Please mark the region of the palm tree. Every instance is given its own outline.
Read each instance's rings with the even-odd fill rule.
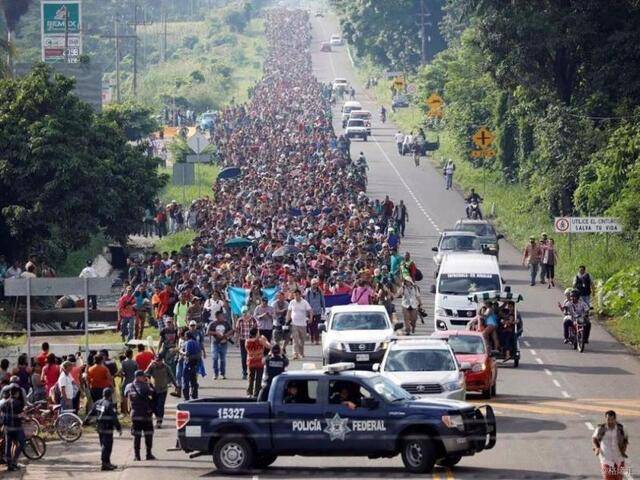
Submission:
[[[5,19],[7,30],[7,39],[0,39],[0,54],[6,54],[7,62],[0,61],[0,76],[12,75],[12,62],[15,51],[13,44],[13,39],[20,17],[26,13],[32,0],[0,0],[0,7]]]

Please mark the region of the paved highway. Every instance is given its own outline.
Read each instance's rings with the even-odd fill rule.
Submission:
[[[516,370],[509,364],[499,369],[497,397],[490,402],[498,412],[498,444],[493,450],[465,459],[454,469],[437,468],[430,477],[441,479],[559,479],[598,478],[598,462],[591,452],[589,436],[605,410],[613,407],[631,435],[630,457],[632,466],[637,465],[640,436],[640,362],[598,325],[593,326],[591,342],[583,355],[575,352],[561,343],[561,320],[555,303],[563,296],[560,290],[528,286],[526,271],[520,265],[520,252],[503,241],[500,260],[506,282],[526,297],[521,309],[526,326],[520,367]],[[366,143],[355,140],[352,144],[352,155],[363,151],[370,165],[369,194],[374,197],[391,196],[394,201],[404,199],[411,216],[401,250],[409,250],[426,277],[420,284],[432,320],[433,296],[428,293],[433,273],[431,250],[440,231],[452,226],[464,212],[464,203],[459,192],[445,190],[442,174],[424,161],[417,169],[409,157],[402,158],[396,153],[393,135],[398,129],[391,123],[379,125],[377,115],[379,107],[366,93],[353,68],[345,47],[336,47],[332,53],[319,53],[319,44],[337,30],[336,18],[312,18],[315,41],[313,47],[314,74],[327,83],[337,76],[345,77],[355,86],[358,100],[374,114],[373,137]],[[99,472],[97,439],[86,436],[76,445],[66,447],[52,444],[46,458],[30,466],[23,478],[72,478],[153,480],[218,476],[209,457],[190,460],[180,451],[172,451],[176,437],[173,428],[157,431],[154,451],[159,461],[134,463],[130,435],[116,440],[113,461],[126,469],[106,474]],[[369,460],[365,458],[323,458],[283,457],[267,470],[255,473],[251,478],[406,478],[400,459]],[[230,380],[213,382],[210,376],[205,379],[201,395],[244,395],[245,383],[239,379],[239,355],[237,349],[230,354]],[[307,361],[321,362],[319,347],[312,347]],[[420,333],[430,333],[434,327],[429,323],[420,326]],[[342,131],[336,107],[336,132]],[[170,416],[175,403],[172,399],[168,407]],[[293,361],[293,369],[301,364]]]

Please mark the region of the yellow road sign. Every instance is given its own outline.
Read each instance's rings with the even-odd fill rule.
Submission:
[[[441,107],[436,109],[431,109],[427,112],[427,116],[431,118],[442,118],[443,116],[443,111]]]
[[[492,149],[484,149],[480,150],[475,150],[471,151],[471,156],[474,158],[490,158],[495,156],[496,155],[496,151]]]
[[[495,139],[495,135],[489,130],[483,126],[478,129],[472,137],[474,144],[479,148],[484,150],[489,148]]]
[[[436,93],[432,93],[425,101],[431,110],[436,110],[440,108],[441,108],[444,103],[443,99],[437,94]]]
[[[405,84],[405,81],[403,77],[399,76],[396,76],[393,82],[394,83],[394,87],[399,90],[404,88]]]

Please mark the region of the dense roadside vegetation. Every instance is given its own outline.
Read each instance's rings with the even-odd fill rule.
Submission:
[[[405,9],[391,16],[379,15],[364,36],[377,39],[369,44],[356,27],[362,22],[355,14],[373,8],[369,0],[333,2],[340,16],[344,35],[354,46],[366,75],[376,74],[382,78],[384,70],[405,70],[418,88],[413,109],[396,114],[405,130],[426,125],[431,135],[439,135],[443,145],[436,159],[452,158],[457,162],[456,181],[465,189],[475,186],[482,193],[486,179],[486,208],[495,203],[496,221],[517,246],[529,236],[553,231],[552,217],[563,215],[611,215],[621,219],[626,233],[616,236],[574,235],[570,258],[567,237],[554,235],[560,251],[559,275],[565,284],[570,282],[578,264],[586,264],[601,286],[599,291],[603,312],[617,316],[613,328],[629,342],[640,344],[638,312],[640,301],[637,293],[640,197],[640,95],[640,70],[629,67],[640,61],[640,6],[635,2],[623,0],[610,1],[603,13],[601,1],[546,1],[544,9],[534,2],[501,2],[497,0],[447,0],[439,27],[449,46],[426,65],[400,63],[395,52],[401,39],[383,32],[402,31],[398,17],[416,10],[420,1],[406,1]],[[483,162],[471,158],[471,134],[483,124],[496,133],[496,158]],[[445,118],[439,123],[424,121],[425,99],[435,91],[445,100]],[[382,101],[389,101],[388,83],[382,81],[375,92]]]

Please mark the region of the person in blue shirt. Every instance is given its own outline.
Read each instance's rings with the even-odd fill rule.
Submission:
[[[184,367],[182,373],[182,392],[185,400],[194,399],[198,399],[198,388],[199,386],[197,380],[198,368],[202,358],[202,348],[191,332],[187,331],[185,334],[186,341],[184,345]]]

